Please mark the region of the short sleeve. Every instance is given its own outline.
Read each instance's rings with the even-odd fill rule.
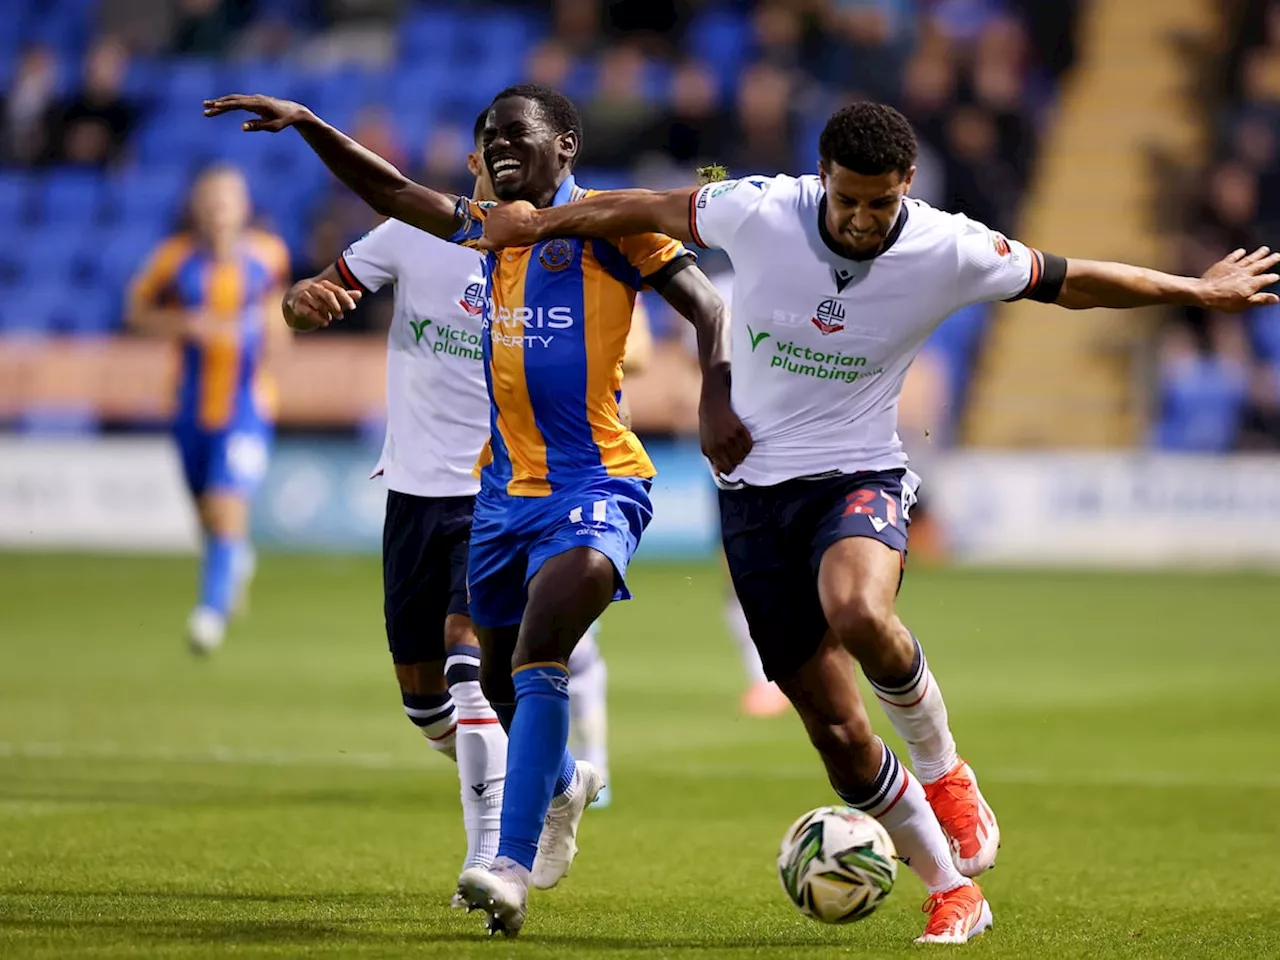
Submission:
[[[700,247],[722,249],[745,220],[759,205],[771,182],[770,178],[751,177],[742,179],[721,181],[706,184],[691,195],[689,217],[691,236]]]
[[[959,281],[957,287],[965,303],[1011,301],[1025,298],[1034,292],[1044,276],[1044,254],[964,216],[955,216],[959,233]]]
[[[478,201],[464,197],[459,197],[455,209],[455,217],[459,225],[456,231],[448,238],[449,242],[466,246],[473,246],[482,238],[484,222],[489,209],[497,205],[492,201]]]
[[[395,283],[399,270],[396,253],[399,247],[395,237],[397,221],[387,220],[367,233],[346,249],[336,261],[337,270],[346,287],[372,293],[389,283]]]
[[[159,245],[152,253],[134,277],[130,286],[130,296],[133,300],[148,303],[155,303],[172,284],[182,260],[190,249],[189,243],[181,237],[171,237]]]
[[[648,233],[625,237],[618,241],[617,246],[643,279],[652,276],[672,263],[683,258],[695,258],[694,254],[679,241],[662,234]]]

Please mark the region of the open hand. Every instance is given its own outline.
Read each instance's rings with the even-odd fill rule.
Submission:
[[[484,235],[477,245],[479,249],[490,250],[512,247],[530,246],[542,239],[538,229],[536,208],[528,201],[515,201],[507,203],[501,203],[489,208],[484,224]]]
[[[1230,313],[1239,312],[1252,307],[1276,304],[1280,299],[1276,294],[1262,291],[1280,281],[1280,275],[1270,272],[1280,261],[1280,253],[1274,253],[1265,245],[1251,253],[1238,249],[1209,268],[1202,277],[1199,286],[1201,305],[1207,309]]]
[[[261,131],[274,133],[315,117],[309,109],[298,103],[260,95],[230,95],[204,101],[204,116],[215,117],[229,112],[241,110],[256,114],[258,118],[245,121],[241,127],[246,132]]]
[[[349,290],[327,279],[313,278],[297,284],[290,290],[285,300],[286,316],[291,326],[300,330],[311,330],[322,327],[327,327],[330,323],[343,317],[346,311],[354,310],[362,295],[360,290]]]

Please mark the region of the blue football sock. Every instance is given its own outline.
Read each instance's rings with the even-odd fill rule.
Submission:
[[[576,767],[576,762],[570,751],[566,748],[560,770],[556,782],[553,795],[558,797],[567,791],[572,783]]]
[[[206,537],[200,592],[200,605],[213,610],[225,617],[229,610],[235,583],[237,558],[243,547],[243,541],[237,538],[229,538],[211,534]]]
[[[518,706],[509,731],[508,759],[498,855],[507,857],[532,870],[538,842],[550,801],[567,765],[572,772],[572,760],[567,751],[570,718],[567,668],[559,664],[536,664],[517,669],[513,676]]]

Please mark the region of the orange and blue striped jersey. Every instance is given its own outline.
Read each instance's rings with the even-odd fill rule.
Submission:
[[[538,497],[600,477],[652,478],[656,470],[637,437],[623,425],[618,412],[622,375],[621,365],[636,295],[648,278],[682,257],[694,257],[680,242],[661,234],[641,234],[611,241],[585,238],[553,238],[528,247],[507,248],[487,255],[485,269],[488,292],[484,320],[483,356],[490,399],[490,438],[476,465],[483,483],[504,489],[511,496]],[[489,204],[462,198],[456,207],[460,226],[451,241],[471,246],[481,237]],[[568,177],[558,189],[552,205],[577,201],[591,194]]]
[[[215,335],[202,344],[189,339],[183,343],[175,420],[209,431],[224,430],[244,418],[272,421],[276,411],[275,385],[261,366],[273,296],[289,280],[288,248],[278,236],[258,231],[249,231],[232,258],[216,261],[190,234],[178,234],[162,242],[133,281],[132,296],[136,302],[201,312],[217,327]]]

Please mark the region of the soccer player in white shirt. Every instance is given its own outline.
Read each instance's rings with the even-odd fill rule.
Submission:
[[[435,749],[457,760],[468,847],[464,867],[491,865],[497,847],[506,763],[506,736],[479,686],[480,653],[467,608],[466,564],[474,498],[480,484],[471,471],[489,433],[489,404],[479,346],[484,294],[483,255],[390,219],[356,242],[321,273],[294,285],[285,298],[285,314],[292,328],[305,331],[328,325],[356,307],[361,297],[394,283],[396,304],[388,337],[386,434],[375,474],[385,476],[388,494],[383,540],[385,625],[405,712]],[[593,628],[575,649],[569,663],[572,719],[578,754],[607,775],[605,690],[608,677]],[[474,198],[489,201],[494,195],[478,147],[466,162],[476,179]],[[634,351],[629,339],[626,369],[632,372],[643,359],[642,341]],[[643,314],[633,319],[633,332],[641,340],[649,331]],[[487,110],[476,120],[477,139]],[[594,805],[607,805],[607,792]]]
[[[754,447],[738,468],[718,478],[723,537],[733,580],[767,671],[791,698],[839,796],[879,819],[930,892],[924,942],[965,942],[990,927],[991,909],[971,879],[993,865],[1000,831],[968,765],[958,757],[941,693],[918,642],[894,612],[906,551],[906,527],[918,480],[909,470],[895,428],[903,376],[925,339],[948,315],[973,302],[1031,299],[1075,309],[1184,304],[1231,312],[1278,301],[1264,289],[1277,281],[1278,253],[1237,250],[1199,278],[1178,277],[1125,264],[1068,259],[1032,249],[963,216],[949,214],[908,198],[917,144],[909,122],[889,106],[860,102],[833,114],[820,137],[818,176],[749,177],[667,192],[617,191],[551,210],[514,202],[492,211],[484,227],[491,247],[517,246],[563,235],[610,236],[653,231],[727,251],[735,269],[732,333],[732,405],[752,434]],[[910,753],[914,778],[872,731],[854,681],[859,662]]]

